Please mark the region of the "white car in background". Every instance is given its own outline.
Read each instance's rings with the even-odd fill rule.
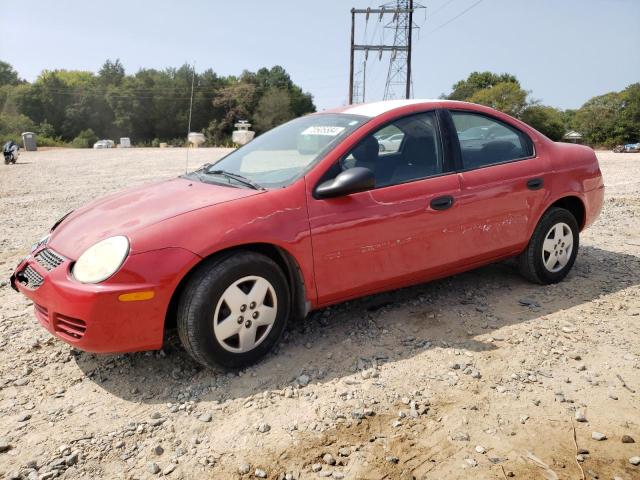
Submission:
[[[96,149],[111,148],[115,148],[115,143],[113,140],[107,139],[102,139],[93,144],[93,148]]]
[[[379,146],[379,152],[397,152],[404,137],[404,133],[397,133],[378,140]]]

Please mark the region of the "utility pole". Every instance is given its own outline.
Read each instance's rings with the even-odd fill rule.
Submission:
[[[385,89],[384,99],[395,98],[393,87],[401,83],[405,88],[405,98],[411,98],[411,66],[412,32],[414,28],[420,28],[413,25],[413,13],[415,9],[424,7],[418,4],[414,4],[414,0],[397,0],[383,5],[379,8],[351,9],[352,22],[351,30],[349,91],[349,104],[353,104],[355,95],[354,94],[354,59],[356,51],[365,51],[365,56],[362,87],[362,100],[364,100],[366,73],[366,61],[369,51],[378,52],[378,58],[381,59],[384,52],[390,52],[391,56]],[[392,19],[384,28],[394,28],[394,40],[393,45],[379,44],[355,44],[355,27],[356,15],[365,15],[368,22],[370,14],[378,14],[378,21],[382,21],[385,15],[393,15]]]
[[[409,5],[409,11],[408,18],[409,30],[407,42],[407,48],[408,46],[407,55],[406,80],[406,91],[405,98],[408,99],[411,97],[411,85],[412,81],[411,72],[411,64],[412,42],[413,18],[413,0],[410,0]]]
[[[354,51],[355,29],[355,10],[353,7],[351,10],[352,19],[351,34],[350,64],[349,90],[349,104],[353,104],[353,93],[354,71]]]

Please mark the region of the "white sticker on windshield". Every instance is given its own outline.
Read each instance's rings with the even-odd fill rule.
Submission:
[[[302,133],[302,135],[317,135],[332,136],[336,136],[341,133],[344,129],[344,127],[332,126],[312,126],[305,129]]]

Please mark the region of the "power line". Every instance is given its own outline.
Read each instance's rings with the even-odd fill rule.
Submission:
[[[432,17],[445,8],[453,2],[455,0],[448,0],[442,5],[430,13],[430,14]]]
[[[479,0],[449,20],[440,25],[434,29],[428,32],[427,32],[426,36],[429,36],[434,33],[438,31],[451,23],[462,16],[469,11],[481,3],[484,0]]]

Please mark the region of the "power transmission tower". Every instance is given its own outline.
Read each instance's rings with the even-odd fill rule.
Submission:
[[[411,73],[411,59],[413,24],[413,13],[414,9],[413,0],[398,0],[385,5],[388,9],[394,7],[398,12],[391,21],[384,27],[393,30],[393,45],[399,47],[406,47],[406,49],[397,49],[393,51],[390,59],[383,100],[406,97],[407,99],[411,97],[412,82]]]
[[[366,73],[366,62],[369,51],[377,52],[380,60],[384,51],[391,53],[388,76],[385,87],[384,99],[397,98],[393,88],[399,85],[404,85],[404,98],[411,98],[411,60],[412,38],[413,29],[420,28],[413,24],[413,11],[418,8],[425,8],[421,5],[415,4],[413,0],[397,0],[384,5],[377,9],[361,9],[351,8],[352,17],[350,61],[349,104],[359,101],[364,101]],[[393,15],[392,20],[384,27],[394,29],[394,40],[393,45],[377,44],[355,44],[355,22],[357,14],[365,14],[367,22],[371,14],[379,14],[378,21],[382,21],[384,15]],[[354,83],[354,60],[356,51],[365,51],[362,74],[362,81]]]

